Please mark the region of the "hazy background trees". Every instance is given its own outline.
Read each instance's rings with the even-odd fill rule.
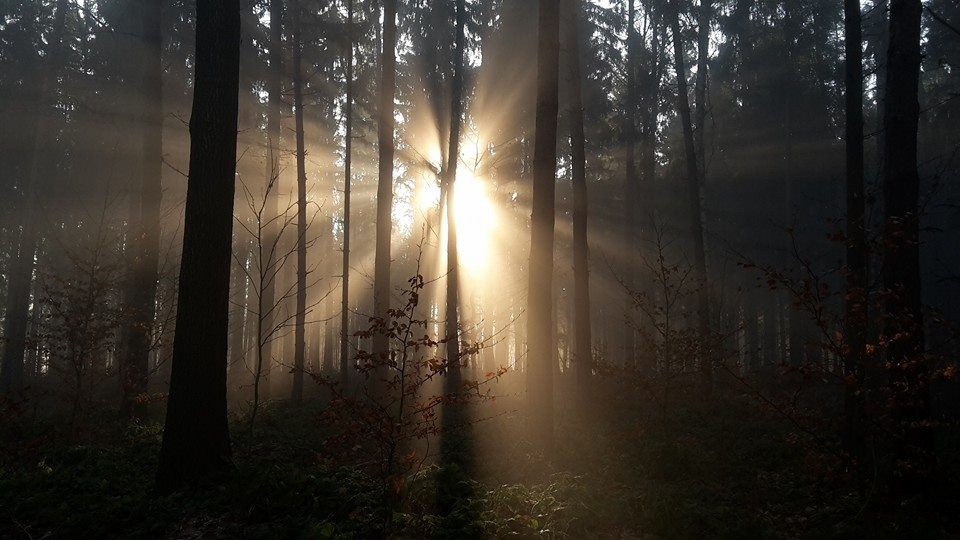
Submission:
[[[425,279],[417,306],[428,339],[445,344],[450,389],[504,368],[502,394],[525,397],[543,448],[549,450],[555,423],[591,400],[571,399],[615,378],[624,394],[650,397],[660,406],[701,393],[750,396],[808,409],[823,422],[843,424],[845,451],[862,467],[870,444],[886,455],[912,456],[929,473],[934,424],[956,414],[955,327],[960,321],[960,217],[957,213],[960,9],[949,0],[872,2],[707,0],[436,1],[266,0],[249,3],[42,0],[4,3],[0,39],[0,161],[0,302],[3,320],[1,387],[8,403],[34,403],[39,415],[72,410],[70,425],[86,422],[80,411],[120,411],[130,420],[147,421],[168,403],[168,444],[182,449],[201,437],[227,459],[226,409],[253,417],[261,402],[316,398],[328,392],[310,376],[329,377],[345,389],[363,385],[355,357],[363,351],[389,359],[395,345],[385,332],[362,332],[373,318],[388,322],[418,268]],[[202,8],[238,10],[228,36],[239,44],[236,61],[205,80],[203,62],[227,60],[209,49]],[[218,432],[200,437],[196,408],[181,409],[181,388],[217,399],[208,421]],[[237,125],[206,139],[199,131],[216,117],[234,117]],[[217,186],[215,212],[193,204],[207,186]],[[165,445],[162,485],[179,485],[173,463]],[[219,155],[217,171],[196,172]],[[902,477],[904,494],[922,481]]]

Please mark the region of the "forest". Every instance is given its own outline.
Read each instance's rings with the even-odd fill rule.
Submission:
[[[960,524],[960,1],[948,0],[0,0],[0,538],[959,538]]]

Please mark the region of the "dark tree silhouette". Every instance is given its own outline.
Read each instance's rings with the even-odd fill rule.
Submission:
[[[925,424],[929,414],[928,371],[924,354],[924,331],[921,305],[919,176],[917,166],[919,107],[918,93],[921,55],[920,43],[922,6],[920,0],[891,0],[884,121],[885,143],[883,154],[884,234],[884,251],[881,271],[885,298],[884,307],[887,362],[890,367],[893,415],[896,421],[895,452],[902,465],[895,472],[895,491],[902,496],[910,496],[925,488],[927,471],[926,454],[929,450],[929,429]]]
[[[345,62],[346,68],[345,80],[346,90],[344,109],[345,137],[344,160],[344,186],[342,267],[341,284],[342,289],[341,302],[340,350],[340,374],[341,384],[345,389],[349,382],[349,311],[350,244],[351,190],[351,180],[353,125],[353,95],[354,31],[354,0],[347,0],[347,49]]]
[[[293,383],[291,389],[291,399],[295,402],[301,402],[303,394],[303,375],[305,355],[306,277],[307,273],[306,262],[307,243],[306,188],[306,175],[304,131],[302,56],[303,47],[302,40],[301,5],[299,0],[293,0],[293,78],[296,148],[297,188],[297,240],[296,295],[295,317]]]
[[[585,137],[584,130],[580,41],[580,29],[581,6],[579,0],[565,0],[568,72],[567,76],[568,98],[568,110],[572,159],[573,213],[573,242],[574,300],[574,345],[577,376],[580,393],[585,402],[589,399],[592,370],[592,350],[589,279],[589,253],[587,227],[588,221]]]
[[[534,153],[533,158],[533,181],[528,298],[528,363],[526,388],[534,431],[543,449],[551,453],[553,442],[553,376],[556,349],[553,339],[553,319],[552,308],[556,173],[559,64],[559,0],[540,0],[538,19],[537,92]]]
[[[694,272],[698,283],[697,304],[697,322],[701,340],[706,343],[709,338],[710,327],[709,320],[709,289],[707,280],[699,170],[687,88],[685,54],[680,29],[678,0],[671,0],[671,25],[674,53],[674,61],[677,80],[677,100],[685,152],[685,160],[690,208],[692,242],[694,247]],[[712,385],[712,371],[714,359],[709,351],[702,351],[700,359],[702,382],[704,389],[708,390]]]
[[[460,153],[460,140],[463,111],[463,71],[464,67],[466,10],[465,0],[457,0],[455,6],[455,49],[452,63],[453,73],[451,93],[449,137],[446,163],[443,173],[443,196],[446,209],[447,240],[446,297],[445,326],[446,370],[444,378],[444,392],[448,395],[457,395],[462,389],[463,384],[460,337],[460,274],[456,223],[455,192]],[[465,406],[453,400],[444,404],[442,411],[444,429],[441,441],[441,458],[448,463],[454,463],[462,467],[466,464],[468,451],[465,436]]]
[[[266,180],[263,223],[265,223],[263,246],[277,246],[280,222],[278,218],[278,202],[279,182],[281,170],[280,162],[282,134],[281,115],[283,107],[282,84],[283,40],[283,0],[269,0],[270,23],[268,47],[268,57],[269,63],[266,76],[266,84],[268,95],[267,109],[266,158]],[[263,342],[258,338],[258,350],[257,355],[263,365],[258,367],[258,372],[262,370],[262,386],[259,377],[255,383],[264,398],[268,398],[270,393],[273,358],[273,340]],[[259,285],[263,287],[260,304],[271,307],[257,323],[267,329],[275,329],[276,311],[273,307],[277,304],[276,280],[271,278],[265,284]],[[266,254],[265,267],[273,269],[278,265],[276,249],[269,249]]]
[[[378,123],[378,143],[379,159],[378,174],[375,260],[374,267],[374,316],[384,321],[388,319],[391,290],[390,281],[392,229],[393,175],[393,163],[395,150],[394,134],[395,130],[394,105],[396,86],[397,0],[383,0],[383,41],[381,54]],[[389,346],[388,337],[378,333],[372,337],[373,355],[384,356],[388,354]]]
[[[455,201],[456,178],[459,160],[460,135],[463,111],[463,89],[464,31],[466,16],[464,0],[456,0],[456,31],[451,98],[449,141],[445,171],[444,186],[447,221],[446,332],[447,343],[446,348],[448,371],[446,381],[449,390],[455,391],[459,389],[461,378],[460,368],[459,307],[459,265],[456,224]]]
[[[863,462],[862,394],[864,390],[863,356],[866,338],[867,308],[867,253],[865,233],[864,163],[863,75],[861,11],[859,0],[844,0],[845,51],[845,119],[846,175],[846,210],[847,214],[846,231],[846,270],[845,327],[846,345],[844,367],[847,377],[853,378],[845,386],[845,405],[847,450],[854,459]]]
[[[196,16],[195,84],[190,129],[190,160],[175,336],[168,407],[156,478],[157,491],[166,493],[191,485],[217,481],[228,475],[232,468],[227,416],[226,375],[229,293],[236,160],[240,26],[239,2],[235,0],[209,0],[197,3]]]

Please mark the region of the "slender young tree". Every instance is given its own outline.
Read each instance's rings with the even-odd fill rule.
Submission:
[[[379,156],[377,202],[374,291],[374,316],[384,321],[388,320],[388,312],[390,308],[390,289],[392,222],[394,141],[395,121],[394,117],[396,84],[397,0],[383,0],[383,40],[381,58],[381,76],[379,92],[378,145]],[[383,332],[376,332],[372,340],[373,355],[384,359],[389,352],[389,339]]]
[[[662,58],[663,36],[661,19],[664,10],[654,8],[654,2],[647,2],[645,6],[646,18],[646,32],[644,38],[649,34],[648,61],[641,70],[638,82],[640,95],[638,136],[639,148],[639,181],[632,210],[635,243],[641,246],[650,245],[649,224],[645,222],[651,217],[653,187],[656,180],[658,138],[658,126],[660,110],[662,81],[665,63]],[[641,347],[635,353],[637,365],[644,369],[653,368],[656,361],[653,349],[649,347]],[[641,249],[636,249],[633,255],[638,272],[643,272],[642,255]],[[637,285],[639,291],[650,293],[649,281],[642,278]],[[649,327],[641,327],[640,333],[648,332]]]
[[[239,0],[207,0],[197,3],[194,91],[190,130],[190,161],[171,378],[166,420],[156,478],[157,492],[166,493],[191,485],[222,480],[232,470],[232,464],[227,415],[226,380],[229,292],[236,163],[240,26]]]
[[[694,247],[694,271],[698,282],[697,307],[698,330],[702,341],[706,343],[709,336],[709,319],[708,282],[707,278],[699,174],[696,146],[694,139],[690,106],[688,96],[685,59],[682,37],[680,31],[678,0],[671,0],[671,25],[674,53],[674,63],[677,76],[677,101],[683,135],[690,205],[692,242]],[[709,390],[712,385],[712,357],[709,351],[703,351],[700,361],[702,382],[704,389]]]
[[[145,413],[145,402],[141,397],[147,390],[148,367],[156,302],[160,242],[162,153],[162,65],[161,16],[162,0],[139,0],[143,51],[140,78],[140,152],[140,192],[131,196],[131,244],[130,271],[126,294],[128,313],[127,327],[123,331],[125,350],[121,359],[122,415],[128,419],[142,420]]]
[[[353,108],[353,81],[354,7],[353,0],[347,0],[347,8],[348,32],[345,81],[346,91],[344,115],[345,130],[344,167],[343,245],[342,264],[341,323],[340,328],[340,376],[342,388],[346,388],[349,382],[349,288],[350,266],[350,231],[351,197],[352,132],[353,124],[352,114]]]
[[[30,306],[30,298],[38,232],[38,225],[35,214],[37,207],[38,183],[53,174],[50,157],[47,151],[54,136],[50,118],[54,103],[54,91],[63,62],[65,23],[68,0],[57,0],[50,42],[45,54],[37,59],[38,95],[36,105],[36,122],[33,140],[28,161],[30,165],[28,176],[24,180],[21,198],[18,210],[21,228],[19,242],[15,246],[8,277],[3,333],[5,341],[2,363],[0,367],[0,393],[9,395],[21,390],[24,383],[24,362]]]
[[[796,101],[795,90],[799,81],[797,75],[799,71],[796,47],[801,30],[800,17],[796,16],[796,6],[788,0],[783,2],[784,14],[781,29],[784,37],[786,70],[781,79],[782,88],[779,93],[782,99],[783,163],[783,174],[785,193],[785,210],[789,221],[799,220],[798,189],[798,177],[796,173],[794,143],[796,127],[799,123],[795,118]],[[784,302],[784,323],[786,328],[784,344],[785,356],[795,368],[800,367],[804,357],[802,343],[804,338],[802,328],[806,315],[793,306],[792,298]]]
[[[627,84],[622,128],[625,148],[625,185],[623,203],[622,227],[624,244],[633,245],[637,233],[636,204],[640,197],[639,193],[640,189],[636,158],[638,94],[637,90],[638,48],[639,37],[636,30],[636,8],[634,0],[627,0],[627,17],[626,48],[627,53],[626,74]],[[630,366],[634,363],[635,346],[629,314],[633,311],[633,306],[628,295],[624,295],[624,315],[622,321],[622,358],[624,366]],[[624,279],[629,286],[634,286],[633,277],[639,268],[638,253],[632,253],[629,257]]]
[[[304,137],[302,60],[302,41],[301,6],[299,0],[294,0],[292,17],[293,27],[293,79],[295,118],[297,184],[297,239],[296,304],[294,338],[294,354],[293,383],[291,389],[291,401],[298,402],[302,401],[305,352],[306,277],[306,240],[307,230],[306,197],[305,144]]]
[[[282,72],[283,0],[269,0],[270,23],[268,52],[267,91],[268,95],[267,110],[265,203],[263,221],[265,225],[262,244],[268,246],[276,246],[279,232],[278,203],[278,183],[281,172],[280,157],[280,146],[282,138],[281,114],[282,110]],[[255,385],[265,398],[269,397],[274,345],[272,340],[262,342],[258,339],[256,378]],[[263,285],[257,285],[263,289],[257,303],[271,308],[268,312],[260,311],[263,315],[258,317],[258,335],[262,335],[259,327],[270,329],[275,328],[276,310],[272,309],[276,304],[276,280],[272,278]],[[272,249],[267,251],[264,267],[274,269],[277,265],[277,253]]]
[[[455,55],[453,59],[453,76],[451,94],[449,141],[446,166],[444,171],[443,188],[445,200],[447,233],[446,314],[445,328],[447,369],[444,379],[444,391],[449,395],[460,391],[462,384],[460,349],[459,298],[459,264],[455,208],[455,194],[459,155],[459,143],[463,112],[463,70],[465,39],[464,33],[466,17],[465,0],[456,0]],[[462,465],[465,457],[461,426],[463,416],[462,405],[451,402],[443,407],[444,434],[442,438],[442,457],[445,461]]]
[[[926,481],[926,462],[930,433],[925,424],[929,415],[928,371],[924,356],[924,335],[921,290],[919,231],[919,177],[917,165],[919,106],[918,90],[921,55],[920,43],[922,6],[920,0],[890,0],[889,40],[884,118],[885,145],[883,155],[883,187],[885,214],[884,233],[885,243],[881,270],[883,287],[886,291],[884,307],[887,363],[890,367],[893,415],[898,424],[894,443],[897,461],[904,465],[895,470],[894,488],[897,495],[907,497],[923,491]]]
[[[538,20],[537,94],[533,167],[534,175],[532,197],[531,234],[528,293],[528,362],[526,386],[533,428],[544,450],[551,453],[553,443],[553,376],[555,357],[552,305],[556,172],[556,156],[559,62],[559,0],[540,0]]]
[[[459,320],[459,265],[456,224],[456,217],[454,208],[456,180],[459,158],[459,142],[463,111],[462,97],[463,85],[464,30],[466,16],[464,0],[456,0],[456,22],[455,55],[453,62],[449,140],[444,182],[447,228],[446,325],[446,348],[448,371],[446,380],[449,392],[459,389],[461,380],[460,365]]]
[[[863,373],[863,355],[866,336],[867,308],[866,287],[868,275],[865,228],[864,170],[863,68],[861,12],[859,0],[844,0],[845,51],[845,97],[846,205],[847,216],[846,231],[846,269],[845,324],[846,346],[844,364],[846,376],[850,379],[845,386],[846,443],[848,452],[853,460],[862,461],[863,457],[862,409]]]
[[[582,84],[579,29],[581,6],[579,0],[565,0],[564,5],[567,16],[566,29],[568,47],[567,58],[568,113],[570,125],[570,140],[572,153],[573,225],[574,318],[574,355],[579,390],[585,404],[589,398],[592,369],[592,349],[589,284],[589,253],[587,229],[588,211],[584,123],[582,96]]]

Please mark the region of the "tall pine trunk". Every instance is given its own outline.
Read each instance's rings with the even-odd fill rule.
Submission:
[[[580,65],[580,14],[581,8],[579,0],[566,0],[567,15],[568,71],[568,113],[570,125],[570,139],[572,155],[573,227],[574,317],[574,356],[578,388],[584,403],[589,401],[592,371],[592,348],[589,281],[588,212],[584,123],[582,96],[582,77]]]
[[[846,226],[846,259],[845,334],[846,342],[844,368],[847,379],[845,386],[846,447],[851,458],[863,465],[862,398],[864,375],[862,366],[866,335],[867,298],[866,291],[868,269],[865,230],[864,166],[863,72],[861,11],[859,0],[844,0],[845,26],[845,92],[846,196],[847,221]]]
[[[306,212],[306,183],[303,105],[301,6],[299,0],[294,0],[293,11],[293,76],[295,119],[297,186],[297,245],[296,296],[294,342],[294,356],[293,379],[291,390],[291,401],[298,402],[302,401],[305,351],[306,276],[306,237],[307,233]]]
[[[130,230],[134,232],[130,239],[132,252],[130,274],[126,299],[129,319],[123,332],[125,338],[125,351],[121,359],[122,415],[128,419],[142,420],[145,414],[145,400],[141,397],[146,391],[156,301],[158,274],[162,188],[161,184],[162,148],[162,65],[161,16],[162,0],[141,0],[141,28],[144,51],[141,68],[140,85],[141,113],[141,181],[139,193],[131,203],[132,215]]]
[[[627,53],[626,78],[627,82],[623,129],[625,149],[625,183],[622,220],[623,236],[621,241],[626,245],[634,245],[638,228],[638,215],[636,205],[640,198],[640,189],[636,158],[637,134],[637,111],[638,107],[637,76],[638,36],[636,30],[636,13],[634,0],[629,0],[627,8],[627,40],[626,47]],[[635,345],[633,337],[633,328],[630,321],[634,305],[630,295],[623,295],[624,309],[622,324],[622,350],[624,367],[632,367],[635,363]],[[633,277],[641,266],[639,259],[640,254],[638,250],[632,250],[626,259],[627,265],[623,278],[630,288],[636,287]]]
[[[702,348],[700,362],[702,387],[708,392],[712,386],[713,356],[708,346],[709,334],[709,291],[707,278],[699,174],[697,155],[692,126],[691,111],[688,98],[684,49],[680,32],[678,0],[672,0],[671,5],[672,18],[670,22],[673,36],[674,61],[677,78],[677,98],[684,143],[690,205],[692,242],[694,247],[694,272],[697,282],[697,320]]]
[[[353,47],[354,39],[353,0],[347,0],[348,20],[348,36],[346,67],[346,97],[344,117],[345,127],[344,172],[343,240],[342,263],[341,323],[340,332],[340,377],[342,389],[346,389],[349,383],[349,297],[351,190],[352,134],[353,121],[352,117],[353,105]]]
[[[445,330],[447,371],[444,380],[444,393],[450,395],[459,392],[462,384],[460,349],[459,288],[459,266],[455,206],[455,190],[459,156],[459,142],[463,112],[463,72],[466,12],[464,0],[456,0],[455,56],[453,62],[449,139],[444,182],[447,233],[446,312]],[[444,404],[443,411],[444,432],[442,438],[442,459],[448,463],[464,464],[466,446],[460,426],[464,419],[462,405],[455,402]]]
[[[899,466],[894,479],[895,494],[905,498],[924,490],[930,433],[925,423],[929,415],[928,371],[924,356],[924,332],[921,305],[921,281],[919,255],[919,178],[917,164],[919,108],[918,90],[921,55],[920,43],[922,6],[920,0],[890,0],[890,25],[884,117],[885,145],[883,155],[883,188],[885,211],[882,283],[887,292],[884,304],[885,333],[888,340],[887,363],[890,367],[893,416],[895,422],[895,451]]]
[[[537,93],[533,166],[534,174],[532,197],[531,234],[528,292],[528,317],[527,332],[528,348],[527,391],[533,431],[541,446],[548,454],[552,452],[553,440],[553,370],[556,349],[552,339],[553,318],[552,307],[556,172],[556,153],[559,67],[559,0],[540,0],[538,20]]]
[[[209,0],[196,3],[196,42],[193,107],[190,123],[190,161],[171,378],[166,420],[157,473],[157,491],[166,493],[189,485],[219,481],[232,470],[226,399],[226,371],[229,295],[236,160],[240,23],[239,1],[235,0]]]
[[[448,368],[447,391],[457,391],[460,385],[459,314],[459,265],[455,211],[454,207],[456,178],[459,158],[459,141],[462,119],[463,68],[465,11],[464,0],[456,0],[456,32],[451,101],[449,140],[444,182],[447,226],[446,329],[446,349]]]
[[[381,78],[379,92],[378,145],[379,158],[377,200],[374,293],[374,316],[387,322],[390,302],[393,181],[393,164],[395,148],[394,135],[395,128],[394,109],[394,101],[396,86],[397,0],[384,0],[383,15],[383,40],[381,62]],[[390,346],[388,336],[380,331],[373,335],[372,344],[373,353],[380,363],[386,361]]]
[[[265,333],[272,335],[276,313],[276,298],[277,256],[275,246],[278,246],[279,225],[277,217],[278,209],[278,185],[280,173],[280,160],[282,92],[282,36],[283,0],[270,0],[270,36],[268,50],[269,68],[267,74],[267,131],[265,205],[263,218],[264,226],[263,237],[258,248],[261,252],[266,246],[266,254],[261,253],[259,264],[261,268],[261,282],[255,285],[259,288],[256,330],[257,349],[254,383],[255,407],[259,402],[260,396],[269,397],[274,345],[272,337],[268,339]],[[262,268],[269,268],[270,272],[264,273]]]

